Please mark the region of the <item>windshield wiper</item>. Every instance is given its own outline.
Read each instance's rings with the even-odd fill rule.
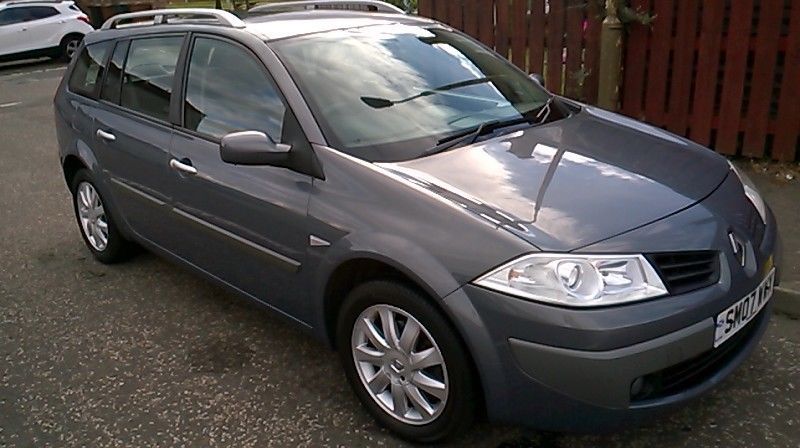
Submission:
[[[382,98],[365,96],[360,97],[361,101],[373,108],[380,109],[412,101],[422,97],[428,96],[455,89],[490,82],[493,77],[483,77],[449,84],[428,90],[423,91],[417,94],[398,100],[391,100],[386,98]]]
[[[545,123],[551,114],[554,101],[556,97],[554,95],[549,97],[543,105],[531,110],[520,117],[502,120],[490,120],[474,127],[468,128],[450,135],[439,140],[436,145],[422,153],[421,157],[440,153],[459,146],[463,146],[473,144],[479,137],[493,132],[498,129],[526,123],[536,123],[536,125]]]
[[[543,105],[537,108],[530,111],[529,113],[536,111],[536,115],[535,116],[536,122],[540,124],[546,122],[550,115],[552,110],[552,105],[555,99],[555,95],[551,95],[548,99]]]
[[[439,140],[435,146],[422,153],[421,157],[427,156],[443,152],[458,146],[463,146],[473,144],[481,136],[492,133],[498,129],[525,123],[529,123],[533,120],[529,117],[524,116],[503,120],[491,120],[474,127],[468,128],[450,135]]]

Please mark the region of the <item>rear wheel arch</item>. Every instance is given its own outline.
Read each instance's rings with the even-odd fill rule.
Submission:
[[[79,159],[73,155],[73,159],[65,160],[65,164],[70,163],[70,169],[80,166],[68,179],[76,219],[83,238],[92,255],[99,261],[105,264],[111,264],[126,260],[136,253],[136,248],[125,236],[117,225],[112,213],[108,199],[100,189],[97,180],[89,169],[82,165]],[[97,225],[105,222],[105,232]],[[96,214],[87,213],[86,210],[93,210]],[[98,239],[103,243],[98,243]]]
[[[58,56],[67,61],[72,57],[69,53],[68,44],[73,41],[78,41],[74,46],[70,46],[71,49],[76,52],[80,49],[80,42],[84,39],[84,34],[76,32],[71,32],[62,37],[59,43],[58,50]]]
[[[63,36],[59,42],[60,46],[62,46],[68,41],[74,39],[82,40],[84,38],[84,34],[77,32],[70,32]]]
[[[87,164],[82,161],[78,156],[72,155],[71,154],[66,156],[62,165],[64,177],[67,185],[71,188],[75,175],[82,169],[88,169]]]
[[[81,170],[85,170],[94,176],[95,186],[103,195],[105,205],[109,214],[112,215],[119,228],[119,230],[125,239],[132,241],[135,239],[134,234],[128,227],[126,222],[117,206],[115,199],[109,190],[109,185],[102,181],[101,176],[101,171],[96,160],[91,152],[82,150],[80,143],[78,149],[78,154],[71,153],[66,155],[62,163],[62,169],[67,187],[72,193],[75,177]]]

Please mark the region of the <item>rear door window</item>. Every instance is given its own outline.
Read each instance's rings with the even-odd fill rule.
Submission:
[[[0,11],[0,25],[7,25],[17,23],[28,22],[58,15],[58,10],[52,7],[44,6],[30,6],[26,7],[18,7],[8,8]]]
[[[8,25],[23,22],[27,20],[29,16],[27,7],[15,7],[13,8],[7,8],[0,11],[0,25]]]
[[[167,36],[136,39],[131,41],[123,72],[120,105],[124,107],[163,121],[168,120],[175,71],[183,40],[183,36]]]
[[[96,98],[99,90],[99,84],[103,78],[103,74],[108,53],[113,42],[107,41],[85,46],[78,57],[74,68],[69,79],[69,90],[74,93],[92,98]]]

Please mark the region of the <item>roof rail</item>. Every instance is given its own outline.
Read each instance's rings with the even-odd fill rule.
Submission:
[[[61,3],[72,2],[72,0],[6,0],[0,0],[0,5],[10,5],[25,4],[34,3],[53,4],[57,4]]]
[[[249,9],[248,13],[265,14],[269,14],[285,12],[311,10],[356,10],[387,13],[406,14],[403,10],[393,5],[383,1],[377,0],[297,0],[259,5]]]
[[[133,19],[140,19],[153,18],[152,22],[132,24],[128,26],[152,25],[167,24],[169,18],[206,20],[210,19],[215,20],[219,25],[234,28],[244,28],[246,23],[231,13],[226,11],[208,8],[177,8],[175,9],[160,9],[119,14],[110,18],[102,25],[101,29],[116,29],[120,24],[120,22]]]

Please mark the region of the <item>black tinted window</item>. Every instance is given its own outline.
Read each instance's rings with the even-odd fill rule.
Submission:
[[[214,137],[220,137],[230,132],[244,130],[256,130],[265,132],[276,141],[281,141],[283,120],[285,108],[276,88],[260,63],[254,56],[239,46],[219,40],[207,38],[197,38],[192,51],[186,89],[186,100],[184,106],[184,119],[186,128]]]
[[[127,54],[128,46],[128,41],[122,41],[117,44],[108,67],[108,72],[105,78],[104,84],[102,89],[101,98],[109,101],[118,105],[120,98],[120,93],[122,74],[122,68]]]
[[[86,46],[79,55],[69,81],[69,88],[72,92],[91,97],[96,97],[98,84],[102,79],[107,54],[110,50],[111,42],[102,42],[95,44]]]
[[[45,6],[32,6],[28,7],[18,7],[5,9],[0,12],[0,25],[5,25],[30,21],[41,19],[57,15],[58,11],[54,8]]]
[[[147,114],[155,118],[166,120],[169,115],[169,106],[175,69],[180,51],[183,37],[164,37],[137,39],[131,41],[123,76],[120,103],[124,107]]]
[[[29,8],[8,8],[0,11],[0,25],[6,25],[23,22],[27,20],[28,15],[27,10]]]
[[[30,10],[28,12],[29,20],[36,20],[45,18],[57,15],[59,13],[55,8],[42,6],[34,6],[26,9]]]

